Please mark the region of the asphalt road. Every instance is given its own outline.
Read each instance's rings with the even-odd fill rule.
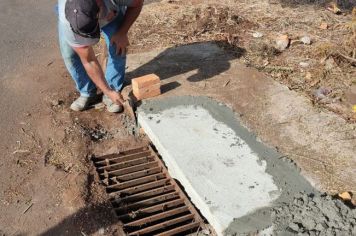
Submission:
[[[61,86],[61,81],[57,78],[59,74],[65,71],[58,47],[57,34],[57,15],[54,10],[58,0],[0,0],[0,111],[0,157],[2,150],[14,144],[16,140],[16,136],[13,130],[19,130],[18,124],[22,122],[21,117],[25,114],[43,109],[40,104],[46,97],[40,92],[50,88],[55,88]],[[145,4],[160,1],[158,0],[146,0]]]
[[[7,73],[16,72],[25,67],[36,65],[41,62],[41,58],[38,57],[43,53],[47,54],[53,52],[58,53],[57,38],[57,16],[54,10],[57,0],[0,0],[0,79],[4,77]],[[145,0],[145,4],[160,1],[158,0]]]
[[[57,50],[57,32],[56,27],[57,17],[54,11],[54,7],[57,1],[53,0],[1,0],[0,3],[0,79],[4,77],[5,74],[20,70],[24,67],[34,65],[40,61],[39,54],[53,50]]]
[[[23,119],[24,114],[28,112],[33,112],[34,110],[44,98],[39,92],[44,89],[39,85],[52,86],[54,80],[46,65],[55,59],[60,57],[57,42],[57,26],[56,28],[57,17],[54,10],[57,0],[0,0],[0,112],[0,158],[4,150],[13,146],[19,138],[17,138],[20,129],[19,124]],[[40,82],[40,77],[45,78]]]

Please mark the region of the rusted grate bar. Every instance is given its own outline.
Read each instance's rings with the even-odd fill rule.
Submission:
[[[191,222],[194,218],[194,216],[193,214],[189,214],[189,215],[184,216],[170,220],[145,228],[128,234],[131,235],[141,235],[150,233],[160,229],[164,229],[170,226],[186,221],[191,220]]]
[[[149,223],[153,222],[166,218],[170,216],[174,216],[185,212],[189,211],[188,207],[187,206],[183,206],[183,207],[173,209],[173,210],[166,211],[162,213],[161,213],[151,216],[138,220],[131,222],[125,225],[126,226],[128,227],[133,226],[138,226]]]
[[[126,211],[126,212],[130,210],[132,211],[146,206],[151,205],[164,201],[171,200],[171,199],[179,197],[179,196],[176,192],[172,192],[164,195],[161,195],[141,201],[127,205],[120,207],[116,208],[117,211]]]
[[[116,158],[120,158],[121,160],[125,160],[127,157],[128,156],[140,155],[142,152],[149,153],[149,149],[146,147],[141,147],[139,148],[130,150],[121,152],[119,153],[106,155],[99,157],[93,157],[93,162],[94,160],[95,164],[100,163],[100,161],[107,160],[115,160]],[[130,159],[133,159],[131,156]]]
[[[141,192],[143,191],[170,184],[170,180],[168,179],[162,179],[164,180],[155,181],[145,184],[137,186],[136,186],[122,190],[113,192],[113,190],[111,189],[107,189],[107,192],[108,190],[110,196],[114,195],[125,196]]]
[[[139,171],[134,173],[123,175],[111,177],[110,180],[115,182],[119,182],[128,181],[138,178],[150,175],[152,174],[161,173],[162,171],[161,167],[155,167],[147,170]]]
[[[165,210],[174,208],[175,207],[180,206],[185,202],[181,199],[177,199],[179,200],[175,200],[165,203],[164,203],[150,207],[140,209],[136,211],[132,211],[131,213],[127,213],[119,216],[119,219],[125,219],[130,218],[135,219],[139,217],[146,216],[149,214],[154,214],[152,213],[160,212]],[[116,213],[118,213],[117,210]]]
[[[124,182],[119,182],[118,180],[118,183],[112,185],[108,185],[107,188],[108,189],[114,189],[119,190],[138,185],[143,184],[150,182],[159,180],[165,178],[165,176],[163,173],[160,173],[156,174],[143,177],[137,179],[131,180]]]
[[[116,170],[133,166],[140,164],[143,164],[148,162],[153,161],[154,158],[151,156],[147,156],[149,157],[144,157],[119,163],[111,163],[108,165],[107,165],[100,167],[97,168],[98,172],[100,172],[104,170],[108,171],[115,170]]]
[[[105,171],[101,174],[100,175],[105,177],[118,176],[127,174],[136,172],[138,171],[150,169],[150,168],[155,167],[158,165],[158,162],[156,161],[152,162],[151,162],[138,165],[126,168],[109,171]]]
[[[111,199],[112,203],[116,203],[123,202],[127,203],[130,202],[135,202],[140,201],[145,198],[150,197],[157,195],[162,194],[169,192],[174,191],[174,187],[173,185],[169,185],[167,186],[166,186],[152,190],[151,190],[136,194],[120,198],[113,198]]]
[[[187,232],[185,231],[191,230],[195,228],[199,227],[199,222],[195,222],[182,226],[178,227],[173,229],[156,235],[157,236],[170,236],[179,234],[183,232]]]
[[[177,184],[170,176],[165,166],[151,147],[147,146],[121,152],[117,154],[113,154],[100,157],[93,157],[93,161],[102,182],[106,185],[106,189],[115,212],[118,218],[121,222],[127,235],[162,235],[166,236],[171,235],[185,235],[196,231],[201,228],[206,228],[204,221]]]

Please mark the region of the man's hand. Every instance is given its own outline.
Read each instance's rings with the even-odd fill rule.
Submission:
[[[116,47],[116,54],[119,55],[124,56],[126,53],[127,48],[129,45],[129,41],[127,33],[123,33],[120,31],[119,31],[113,35],[110,42],[113,46],[113,43]]]
[[[123,105],[125,101],[124,100],[120,92],[115,92],[117,91],[110,90],[110,91],[105,94],[116,104],[119,105]]]
[[[116,48],[116,54],[124,55],[127,53],[125,49],[129,46],[129,42],[127,34],[130,28],[140,14],[144,1],[145,0],[132,0],[128,6],[121,26],[120,27],[119,31],[112,36],[111,41],[110,39],[111,44],[115,44]],[[118,5],[121,0],[113,0],[113,2],[117,5]]]

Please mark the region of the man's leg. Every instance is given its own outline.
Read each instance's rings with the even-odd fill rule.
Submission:
[[[104,27],[102,29],[108,51],[108,57],[105,75],[106,80],[109,86],[115,91],[120,92],[123,86],[124,79],[125,75],[126,59],[126,55],[122,56],[116,54],[116,49],[115,45],[111,45],[110,42],[111,37],[117,32],[121,24],[123,18],[119,16],[114,20],[110,23]],[[104,96],[103,101],[107,106],[107,107],[110,112],[120,112],[122,109],[122,107],[112,103],[110,99]]]
[[[109,86],[114,90],[118,92],[122,89],[123,84],[125,75],[126,55],[122,56],[116,54],[116,49],[115,45],[111,45],[110,42],[111,37],[117,32],[122,22],[122,17],[118,16],[117,18],[110,23],[104,27],[103,26],[102,30],[108,50],[108,57],[106,70],[105,75],[107,81]]]
[[[96,87],[87,74],[83,66],[79,57],[65,40],[63,37],[63,32],[62,28],[61,23],[58,24],[59,38],[59,42],[61,54],[67,69],[75,83],[76,87],[80,94],[80,98],[73,102],[71,106],[72,109],[78,111],[86,109],[90,104],[94,102],[96,95]]]

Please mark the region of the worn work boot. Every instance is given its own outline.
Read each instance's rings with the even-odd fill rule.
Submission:
[[[81,96],[75,100],[71,105],[70,108],[74,111],[83,111],[89,108],[89,107],[97,102],[97,96],[89,97],[85,97]]]
[[[106,106],[108,111],[112,113],[118,113],[123,111],[123,107],[122,105],[118,105],[114,103],[113,103],[111,99],[105,95],[103,97],[103,102]]]

